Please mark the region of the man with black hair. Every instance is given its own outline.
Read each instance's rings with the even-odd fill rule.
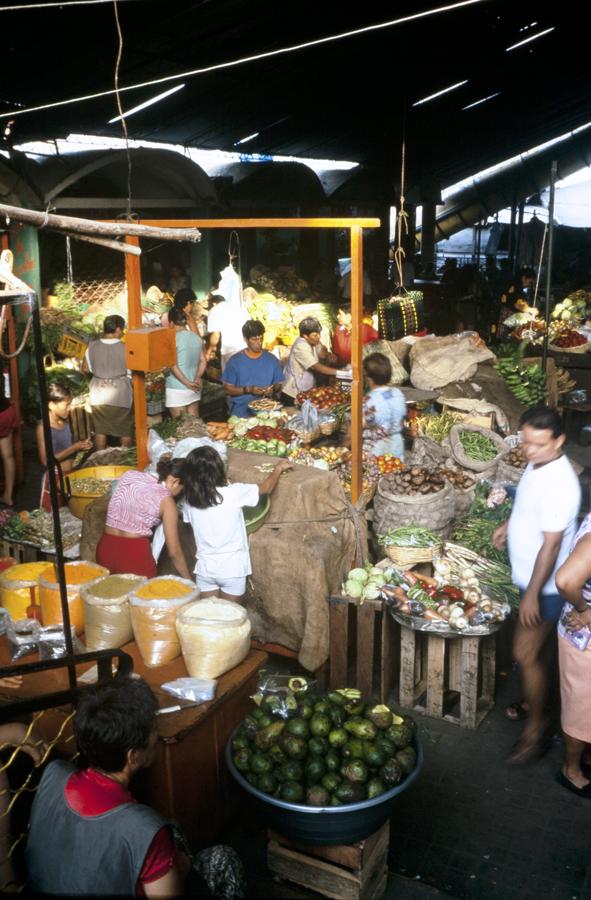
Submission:
[[[513,582],[520,590],[521,598],[513,645],[514,657],[520,666],[523,686],[524,704],[514,703],[506,711],[510,719],[526,718],[523,732],[509,760],[518,763],[530,761],[544,753],[544,742],[549,724],[546,710],[549,660],[545,655],[551,649],[548,640],[555,630],[564,602],[556,586],[555,577],[557,571],[567,557],[575,534],[581,495],[579,481],[570,463],[562,451],[565,438],[562,420],[556,411],[544,405],[527,410],[521,418],[522,446],[528,464],[518,485],[510,518],[493,533],[493,545],[500,550],[508,542]]]
[[[93,686],[82,693],[76,711],[74,726],[81,766],[60,760],[51,762],[45,769],[32,807],[26,854],[29,893],[82,896],[122,895],[126,896],[173,897],[183,895],[185,887],[189,896],[244,896],[243,871],[239,858],[231,848],[217,846],[201,852],[194,858],[176,848],[171,822],[149,807],[136,802],[129,790],[130,781],[137,772],[151,764],[157,743],[156,714],[158,703],[148,684],[140,678],[126,677]]]
[[[91,374],[89,389],[92,415],[95,432],[95,449],[100,450],[105,448],[108,436],[120,438],[122,446],[131,447],[134,423],[132,411],[133,393],[131,382],[127,369],[125,348],[122,339],[126,324],[124,319],[118,315],[110,315],[105,318],[103,325],[103,337],[92,342],[86,352],[82,369],[87,374]]]
[[[249,416],[249,405],[254,399],[271,398],[280,392],[283,381],[283,371],[279,362],[274,355],[263,349],[264,326],[259,320],[249,320],[242,326],[242,333],[247,347],[230,357],[223,372],[224,387],[229,398],[231,414],[244,417]]]

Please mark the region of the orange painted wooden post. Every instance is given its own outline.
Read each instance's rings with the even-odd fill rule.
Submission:
[[[21,420],[20,395],[18,368],[18,359],[15,357],[9,360],[11,400],[16,412],[17,425],[13,433],[13,449],[15,457],[16,477],[16,482],[21,484],[24,479],[24,465]],[[8,351],[11,355],[17,350],[14,316],[12,307],[8,306],[7,311],[7,325]],[[0,250],[9,249],[9,234],[3,233],[0,239]]]
[[[363,489],[362,454],[362,407],[363,383],[361,334],[363,311],[363,236],[362,227],[355,225],[350,228],[351,242],[351,303],[352,325],[351,347],[352,361],[351,431],[352,460],[351,485],[352,502],[355,503],[359,498]]]
[[[134,401],[134,409],[137,455],[137,463],[139,470],[144,468],[148,465],[147,442],[147,407],[145,387],[145,372],[133,372],[132,377]],[[140,328],[142,324],[141,293],[141,273],[139,257],[126,255],[125,260],[128,306],[128,328]],[[125,238],[127,243],[139,245],[139,238],[129,236]]]

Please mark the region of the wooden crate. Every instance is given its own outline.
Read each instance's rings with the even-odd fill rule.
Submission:
[[[17,564],[29,562],[41,561],[48,558],[47,554],[39,548],[12,542],[5,540],[0,540],[0,558],[11,557],[15,559]]]
[[[389,821],[367,839],[351,845],[317,846],[295,842],[273,831],[268,831],[267,862],[269,870],[277,877],[315,892],[325,897],[347,900],[378,900],[385,892],[388,877],[387,860],[389,841]],[[299,896],[290,890],[289,897]]]
[[[482,414],[463,412],[446,403],[443,403],[442,408],[442,412],[448,412],[452,413],[459,418],[459,420],[468,424],[472,424],[492,430],[495,428],[495,413]]]
[[[70,425],[74,442],[88,439],[93,431],[93,422],[91,412],[84,406],[76,406],[71,408],[70,417]]]
[[[395,622],[380,600],[364,601],[342,596],[330,596],[328,600],[330,637],[329,660],[329,683],[331,688],[356,687],[367,697],[374,696],[379,697],[380,702],[386,702],[394,684],[396,674],[395,645],[394,638]]]
[[[415,631],[400,625],[400,684],[399,701],[402,706],[436,718],[442,718],[466,728],[476,728],[494,705],[495,670],[496,660],[496,636],[444,638],[438,635]],[[449,714],[448,707],[459,699],[460,716]]]

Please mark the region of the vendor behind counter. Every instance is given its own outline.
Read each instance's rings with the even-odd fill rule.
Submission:
[[[280,393],[283,383],[283,371],[277,358],[263,348],[264,326],[259,320],[249,320],[242,326],[242,333],[246,344],[246,348],[231,356],[224,370],[223,376],[224,386],[229,399],[231,415],[249,417],[249,403],[258,398],[272,398]]]
[[[316,375],[338,376],[338,371],[334,366],[337,358],[326,349],[321,343],[321,326],[319,321],[312,317],[305,317],[299,324],[299,336],[292,346],[284,372],[285,378],[280,400],[284,405],[293,406],[298,393],[312,389],[316,386]]]

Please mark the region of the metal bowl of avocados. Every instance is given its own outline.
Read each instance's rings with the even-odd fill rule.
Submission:
[[[257,505],[253,507],[244,507],[244,516],[247,534],[252,534],[261,527],[269,511],[271,503],[271,498],[269,493],[261,496]]]
[[[399,784],[374,799],[333,807],[315,807],[281,801],[261,791],[247,781],[235,766],[232,757],[232,741],[240,726],[231,735],[225,750],[226,763],[233,777],[247,792],[258,800],[270,827],[291,839],[314,845],[330,845],[351,844],[366,838],[382,826],[392,815],[397,797],[410,787],[420,773],[423,763],[423,751],[421,743],[415,735],[411,743],[417,754],[415,769]]]

